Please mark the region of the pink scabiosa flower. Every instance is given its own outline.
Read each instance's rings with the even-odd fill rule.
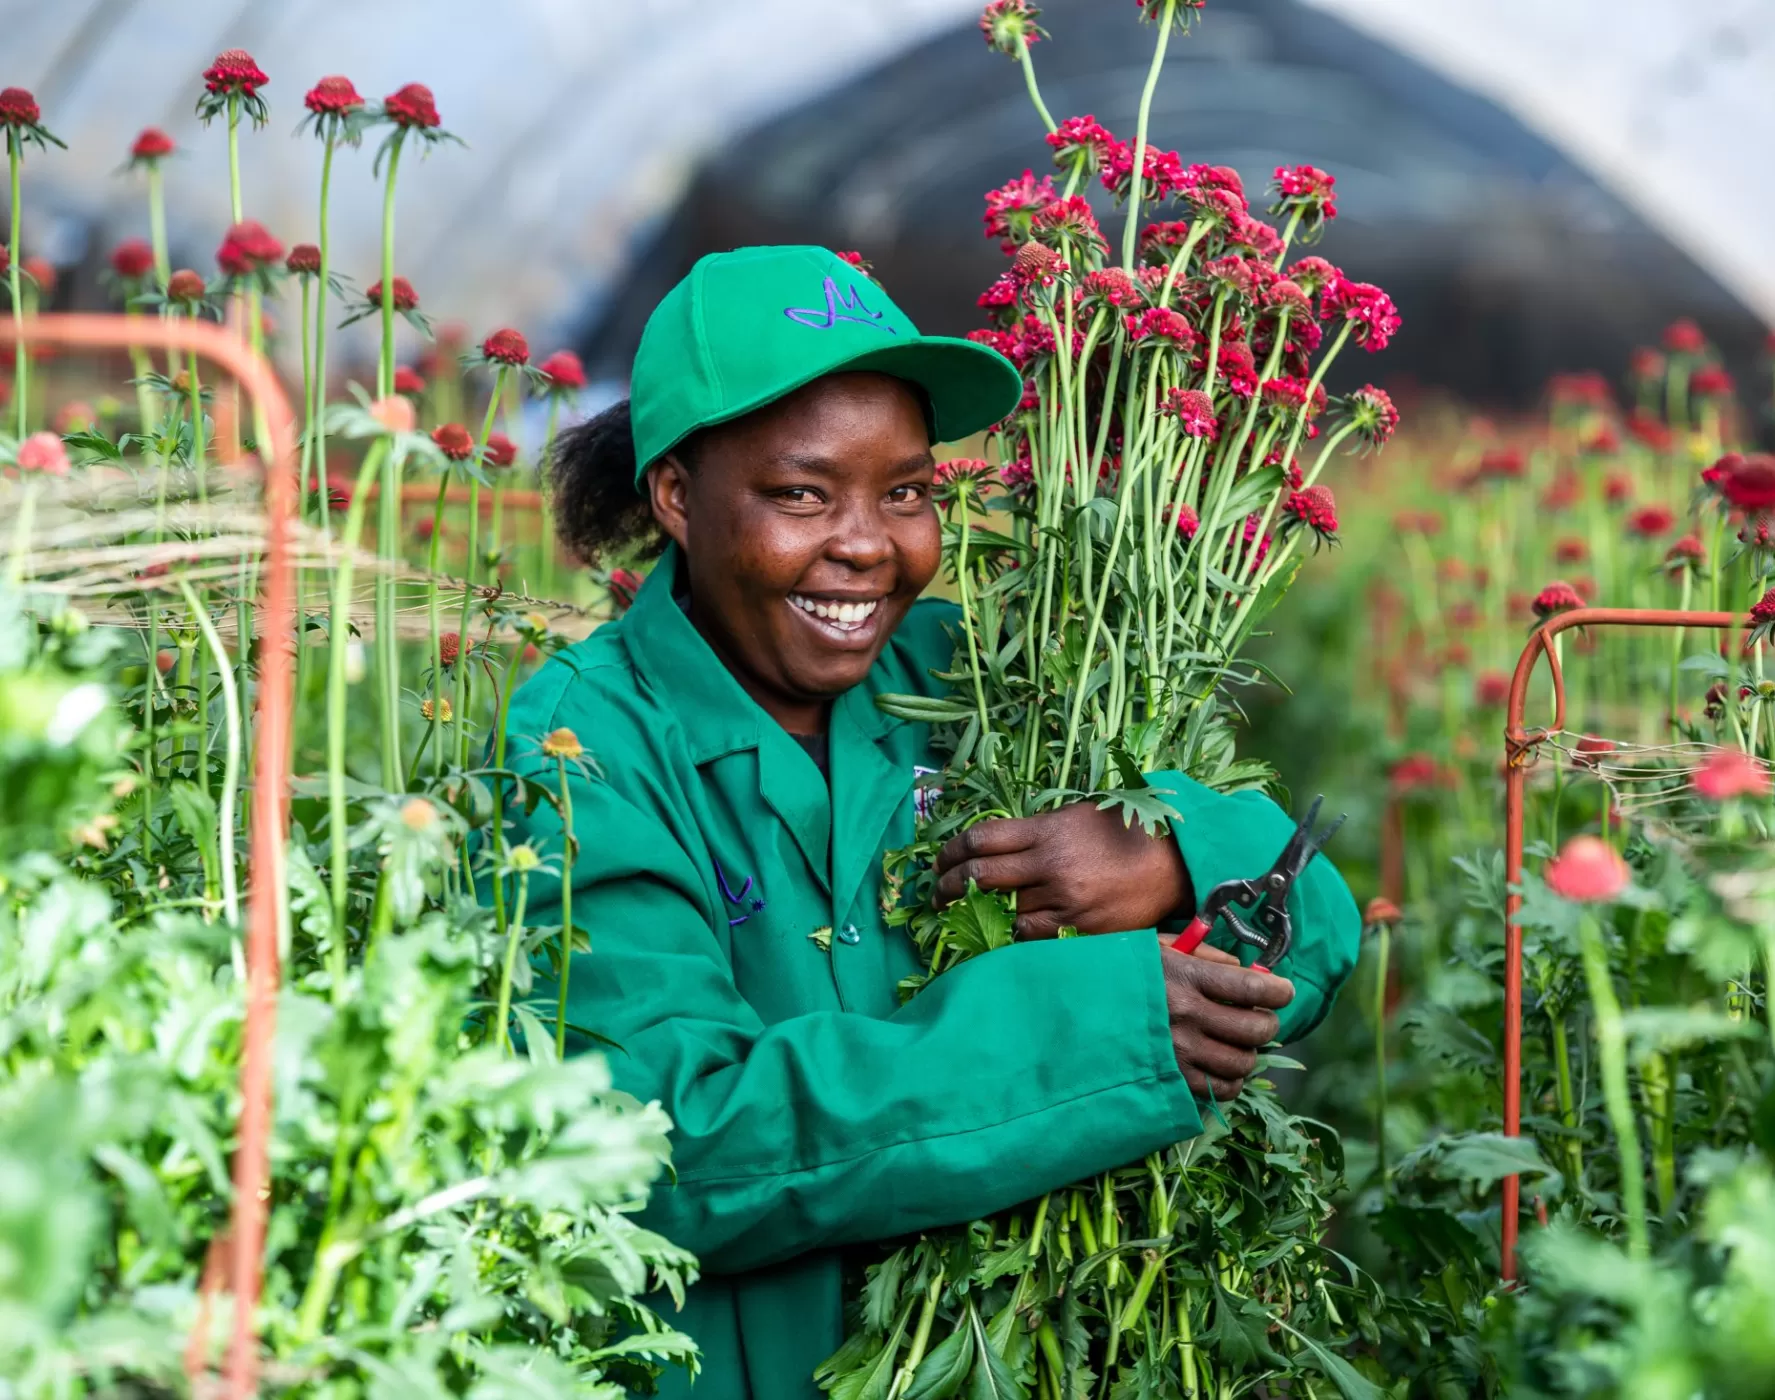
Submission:
[[[1083,251],[1095,250],[1105,252],[1108,246],[1089,203],[1083,196],[1075,195],[1054,201],[1035,214],[1031,221],[1031,238],[1051,247],[1070,248]]]
[[[1725,500],[1738,509],[1754,513],[1766,512],[1775,507],[1775,456],[1757,453],[1744,458],[1737,454],[1729,454],[1714,466],[1722,474],[1715,485]]]
[[[1705,336],[1696,322],[1691,319],[1684,318],[1676,321],[1667,327],[1662,336],[1663,347],[1668,353],[1693,356],[1704,352],[1707,344]]]
[[[452,461],[467,461],[475,455],[474,437],[464,425],[457,423],[445,423],[432,430],[431,438],[445,457]]]
[[[513,367],[526,365],[529,360],[529,348],[525,337],[515,329],[503,328],[494,331],[482,342],[481,351],[485,359]]]
[[[1378,287],[1341,277],[1325,287],[1321,300],[1320,318],[1329,321],[1343,320],[1351,329],[1352,337],[1359,346],[1372,353],[1384,349],[1401,327],[1401,319],[1391,299]]]
[[[1662,380],[1666,372],[1666,361],[1660,352],[1650,347],[1639,347],[1634,350],[1629,360],[1629,376],[1634,382],[1643,384]]]
[[[1080,164],[1085,173],[1096,173],[1101,167],[1105,153],[1117,139],[1091,115],[1066,118],[1045,140],[1055,152],[1055,164],[1064,167]]]
[[[1021,298],[1033,289],[1051,287],[1069,270],[1068,265],[1058,252],[1042,243],[1031,241],[1019,247],[1013,259],[1012,280]]]
[[[1378,449],[1391,438],[1399,425],[1400,415],[1389,395],[1384,391],[1372,385],[1366,385],[1345,398],[1344,408],[1358,438],[1366,447]]]
[[[1177,512],[1177,530],[1186,543],[1194,540],[1200,529],[1200,519],[1195,509],[1186,503],[1180,505]]]
[[[587,376],[579,356],[570,350],[559,350],[546,357],[538,367],[545,393],[564,395],[578,393],[587,386]]]
[[[1557,580],[1545,586],[1533,599],[1531,606],[1536,618],[1545,619],[1562,612],[1583,607],[1584,599],[1578,590],[1571,584],[1562,580]]]
[[[1478,707],[1486,709],[1500,708],[1507,702],[1511,680],[1501,671],[1484,671],[1476,678],[1474,692],[1475,702]]]
[[[1172,388],[1166,395],[1160,407],[1161,416],[1174,417],[1185,435],[1194,438],[1205,438],[1211,442],[1219,439],[1219,427],[1212,400],[1207,393],[1197,390]]]
[[[1282,417],[1292,417],[1303,411],[1309,420],[1319,415],[1327,404],[1327,394],[1321,385],[1312,385],[1309,380],[1288,376],[1282,376],[1262,381],[1260,388],[1260,395],[1265,405]]]
[[[1177,0],[1172,19],[1173,24],[1181,31],[1187,32],[1196,16],[1205,6],[1207,0]],[[1160,22],[1164,18],[1165,6],[1160,0],[1136,0],[1143,21]]]
[[[1655,504],[1640,507],[1631,512],[1627,518],[1626,525],[1629,534],[1644,539],[1654,539],[1665,535],[1675,526],[1676,514],[1667,506]]]
[[[1183,315],[1168,308],[1152,307],[1142,312],[1129,314],[1124,317],[1125,326],[1130,340],[1138,345],[1150,344],[1167,345],[1188,350],[1201,343],[1201,338]]]
[[[1582,562],[1588,556],[1589,551],[1586,541],[1579,537],[1568,536],[1558,540],[1555,545],[1554,555],[1556,563],[1567,564]]]
[[[396,394],[413,397],[423,394],[426,389],[426,381],[416,370],[409,366],[402,365],[397,367],[394,374],[392,386]]]
[[[401,127],[427,129],[437,128],[441,122],[432,91],[424,84],[410,83],[403,86],[384,100],[382,110],[386,119]]]
[[[1342,272],[1326,259],[1316,256],[1306,256],[1287,268],[1285,275],[1288,280],[1298,285],[1311,296],[1344,279]]]
[[[1544,881],[1552,892],[1567,900],[1584,903],[1612,902],[1625,890],[1631,881],[1631,873],[1625,861],[1608,843],[1594,836],[1580,835],[1570,839],[1543,872]]]
[[[1722,749],[1713,753],[1693,775],[1692,785],[1697,795],[1709,801],[1718,803],[1741,797],[1767,797],[1771,789],[1768,769],[1760,762],[1743,751],[1735,749]]]
[[[1142,261],[1167,266],[1186,245],[1191,235],[1192,227],[1187,220],[1162,220],[1147,224],[1139,235],[1139,251]]]
[[[1162,150],[1149,145],[1142,150],[1141,197],[1143,202],[1164,199],[1184,188],[1186,177],[1184,165],[1176,152]],[[1131,143],[1115,140],[1105,146],[1102,152],[1101,184],[1120,201],[1127,197],[1132,186],[1134,151]]]
[[[978,24],[987,46],[994,51],[1017,59],[1025,48],[1038,42],[1048,35],[1035,23],[1041,11],[1028,0],[989,0],[982,12]]]
[[[40,431],[27,436],[19,445],[15,455],[15,464],[21,472],[61,477],[69,474],[71,465],[61,437],[54,432]]]
[[[1086,307],[1099,303],[1125,310],[1140,307],[1145,299],[1142,290],[1132,277],[1122,269],[1118,267],[1102,269],[1088,273],[1080,286],[1079,295]]]
[[[34,144],[45,150],[52,144],[65,150],[65,144],[42,125],[40,108],[33,95],[26,89],[15,87],[0,89],[0,128],[4,128],[21,153],[25,144]]]
[[[1057,198],[1051,176],[1044,176],[1038,181],[1031,170],[1026,170],[1023,175],[986,194],[983,220],[986,237],[999,239],[1001,250],[1008,255],[1029,238],[1033,217]]]
[[[1275,171],[1273,188],[1276,201],[1268,208],[1272,216],[1298,218],[1297,235],[1302,243],[1311,243],[1321,235],[1326,225],[1336,217],[1335,176],[1310,165],[1299,165],[1292,167],[1278,166]]]
[[[320,79],[305,95],[304,103],[307,113],[299,129],[309,128],[324,141],[340,141],[353,146],[360,144],[364,130],[374,121],[375,115],[350,79],[341,75],[330,75]]]
[[[124,240],[115,246],[110,255],[110,267],[113,274],[121,281],[127,284],[140,283],[151,274],[154,264],[154,256],[152,248],[147,241],[139,238],[132,238]]]
[[[1716,399],[1728,397],[1733,393],[1734,385],[1731,375],[1723,368],[1713,365],[1704,365],[1695,370],[1689,381],[1689,392],[1698,399]]]
[[[1281,255],[1285,246],[1280,231],[1258,219],[1245,215],[1236,215],[1228,218],[1224,241],[1228,247],[1241,247],[1268,264]]]
[[[216,117],[227,112],[231,104],[235,104],[258,126],[265,125],[269,111],[257,90],[269,83],[269,78],[259,67],[249,53],[241,49],[231,49],[219,54],[203,75],[206,90],[197,103],[196,112],[206,125]]]
[[[1329,487],[1319,483],[1290,493],[1282,507],[1285,533],[1303,527],[1311,530],[1315,537],[1315,547],[1335,542],[1338,528],[1334,496]]]
[[[1706,547],[1698,535],[1692,533],[1683,536],[1668,549],[1664,557],[1664,567],[1666,572],[1676,575],[1687,569],[1699,570],[1706,561],[1707,555]]]
[[[424,336],[430,338],[432,331],[430,319],[420,310],[420,298],[408,278],[396,275],[388,283],[391,308]],[[383,281],[378,279],[366,289],[361,298],[350,304],[349,314],[338,324],[342,328],[381,314],[384,291]]]
[[[400,434],[414,432],[416,425],[416,410],[410,399],[397,395],[376,400],[368,408],[369,415],[390,434]]]
[[[1258,384],[1257,368],[1249,346],[1240,341],[1228,341],[1221,344],[1216,365],[1217,381],[1238,398],[1249,399],[1257,392]],[[1196,369],[1205,371],[1207,362],[1205,348],[1194,363]]]
[[[297,244],[292,247],[285,261],[286,271],[299,277],[319,275],[320,270],[320,249],[314,244]]]
[[[156,167],[159,161],[174,153],[176,148],[173,139],[158,127],[143,128],[132,144],[128,164],[133,167]]]
[[[1775,589],[1770,589],[1750,609],[1749,620],[1752,625],[1746,639],[1746,647],[1768,640],[1775,627]]]
[[[514,465],[517,455],[517,446],[506,434],[495,431],[489,433],[484,452],[484,461],[488,467],[499,469],[509,468]]]
[[[283,245],[256,221],[244,220],[230,227],[216,253],[216,260],[228,282],[253,282],[263,291],[269,292],[274,287],[277,265],[286,254]]]

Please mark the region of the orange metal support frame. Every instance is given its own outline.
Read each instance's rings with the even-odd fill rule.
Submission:
[[[1726,630],[1745,625],[1742,614],[1661,609],[1579,608],[1551,617],[1532,634],[1517,663],[1509,695],[1506,734],[1506,906],[1505,919],[1504,1134],[1519,1137],[1521,1125],[1522,982],[1522,935],[1516,919],[1522,899],[1517,892],[1523,873],[1525,781],[1537,745],[1565,727],[1566,701],[1562,667],[1551,640],[1563,631],[1586,627],[1675,627]],[[1547,656],[1553,688],[1554,714],[1551,728],[1528,730],[1523,725],[1523,713],[1527,690],[1538,658]],[[1520,1202],[1520,1179],[1513,1175],[1503,1180],[1501,1274],[1506,1283],[1515,1280]]]
[[[24,321],[23,337],[28,343],[84,350],[142,348],[193,352],[228,373],[263,413],[270,442],[264,465],[265,554],[262,589],[256,760],[252,796],[246,961],[248,976],[237,1149],[233,1165],[234,1202],[226,1274],[236,1301],[227,1369],[227,1396],[242,1400],[257,1393],[259,1359],[255,1327],[269,1186],[269,1143],[278,958],[279,901],[285,878],[293,676],[295,595],[292,544],[298,490],[294,416],[272,368],[221,327],[194,321],[92,314],[52,314]],[[9,346],[19,337],[11,320],[0,320],[0,346]]]

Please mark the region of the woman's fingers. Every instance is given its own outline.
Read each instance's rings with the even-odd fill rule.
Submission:
[[[1207,1036],[1196,1035],[1187,1038],[1186,1044],[1181,1048],[1189,1063],[1210,1076],[1228,1082],[1245,1080],[1255,1071],[1257,1059],[1255,1051],[1246,1047],[1229,1045]]]
[[[935,867],[940,876],[952,867],[975,859],[1006,855],[1029,849],[1035,845],[1040,825],[1040,818],[1001,818],[978,822],[947,842],[938,853]]]
[[[1265,1008],[1279,1011],[1293,1001],[1294,989],[1289,980],[1274,974],[1192,958],[1186,964],[1191,984],[1207,999],[1228,1006]]]
[[[970,880],[984,890],[1021,891],[1040,884],[1048,873],[1039,851],[1021,850],[1009,854],[971,856],[940,871],[935,890],[939,906],[965,896]]]

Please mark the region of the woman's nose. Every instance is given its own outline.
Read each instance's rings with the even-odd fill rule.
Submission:
[[[875,567],[888,561],[894,553],[894,539],[888,523],[879,511],[866,504],[859,503],[846,510],[827,548],[828,556],[853,568],[861,570]]]

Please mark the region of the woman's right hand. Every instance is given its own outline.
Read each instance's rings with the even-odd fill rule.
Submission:
[[[1276,1038],[1279,1023],[1275,1012],[1289,1004],[1295,995],[1292,982],[1279,976],[1244,968],[1234,956],[1204,944],[1189,955],[1163,949],[1162,956],[1174,1052],[1187,1083],[1196,1094],[1222,1103],[1235,1098],[1256,1066],[1256,1051]]]

